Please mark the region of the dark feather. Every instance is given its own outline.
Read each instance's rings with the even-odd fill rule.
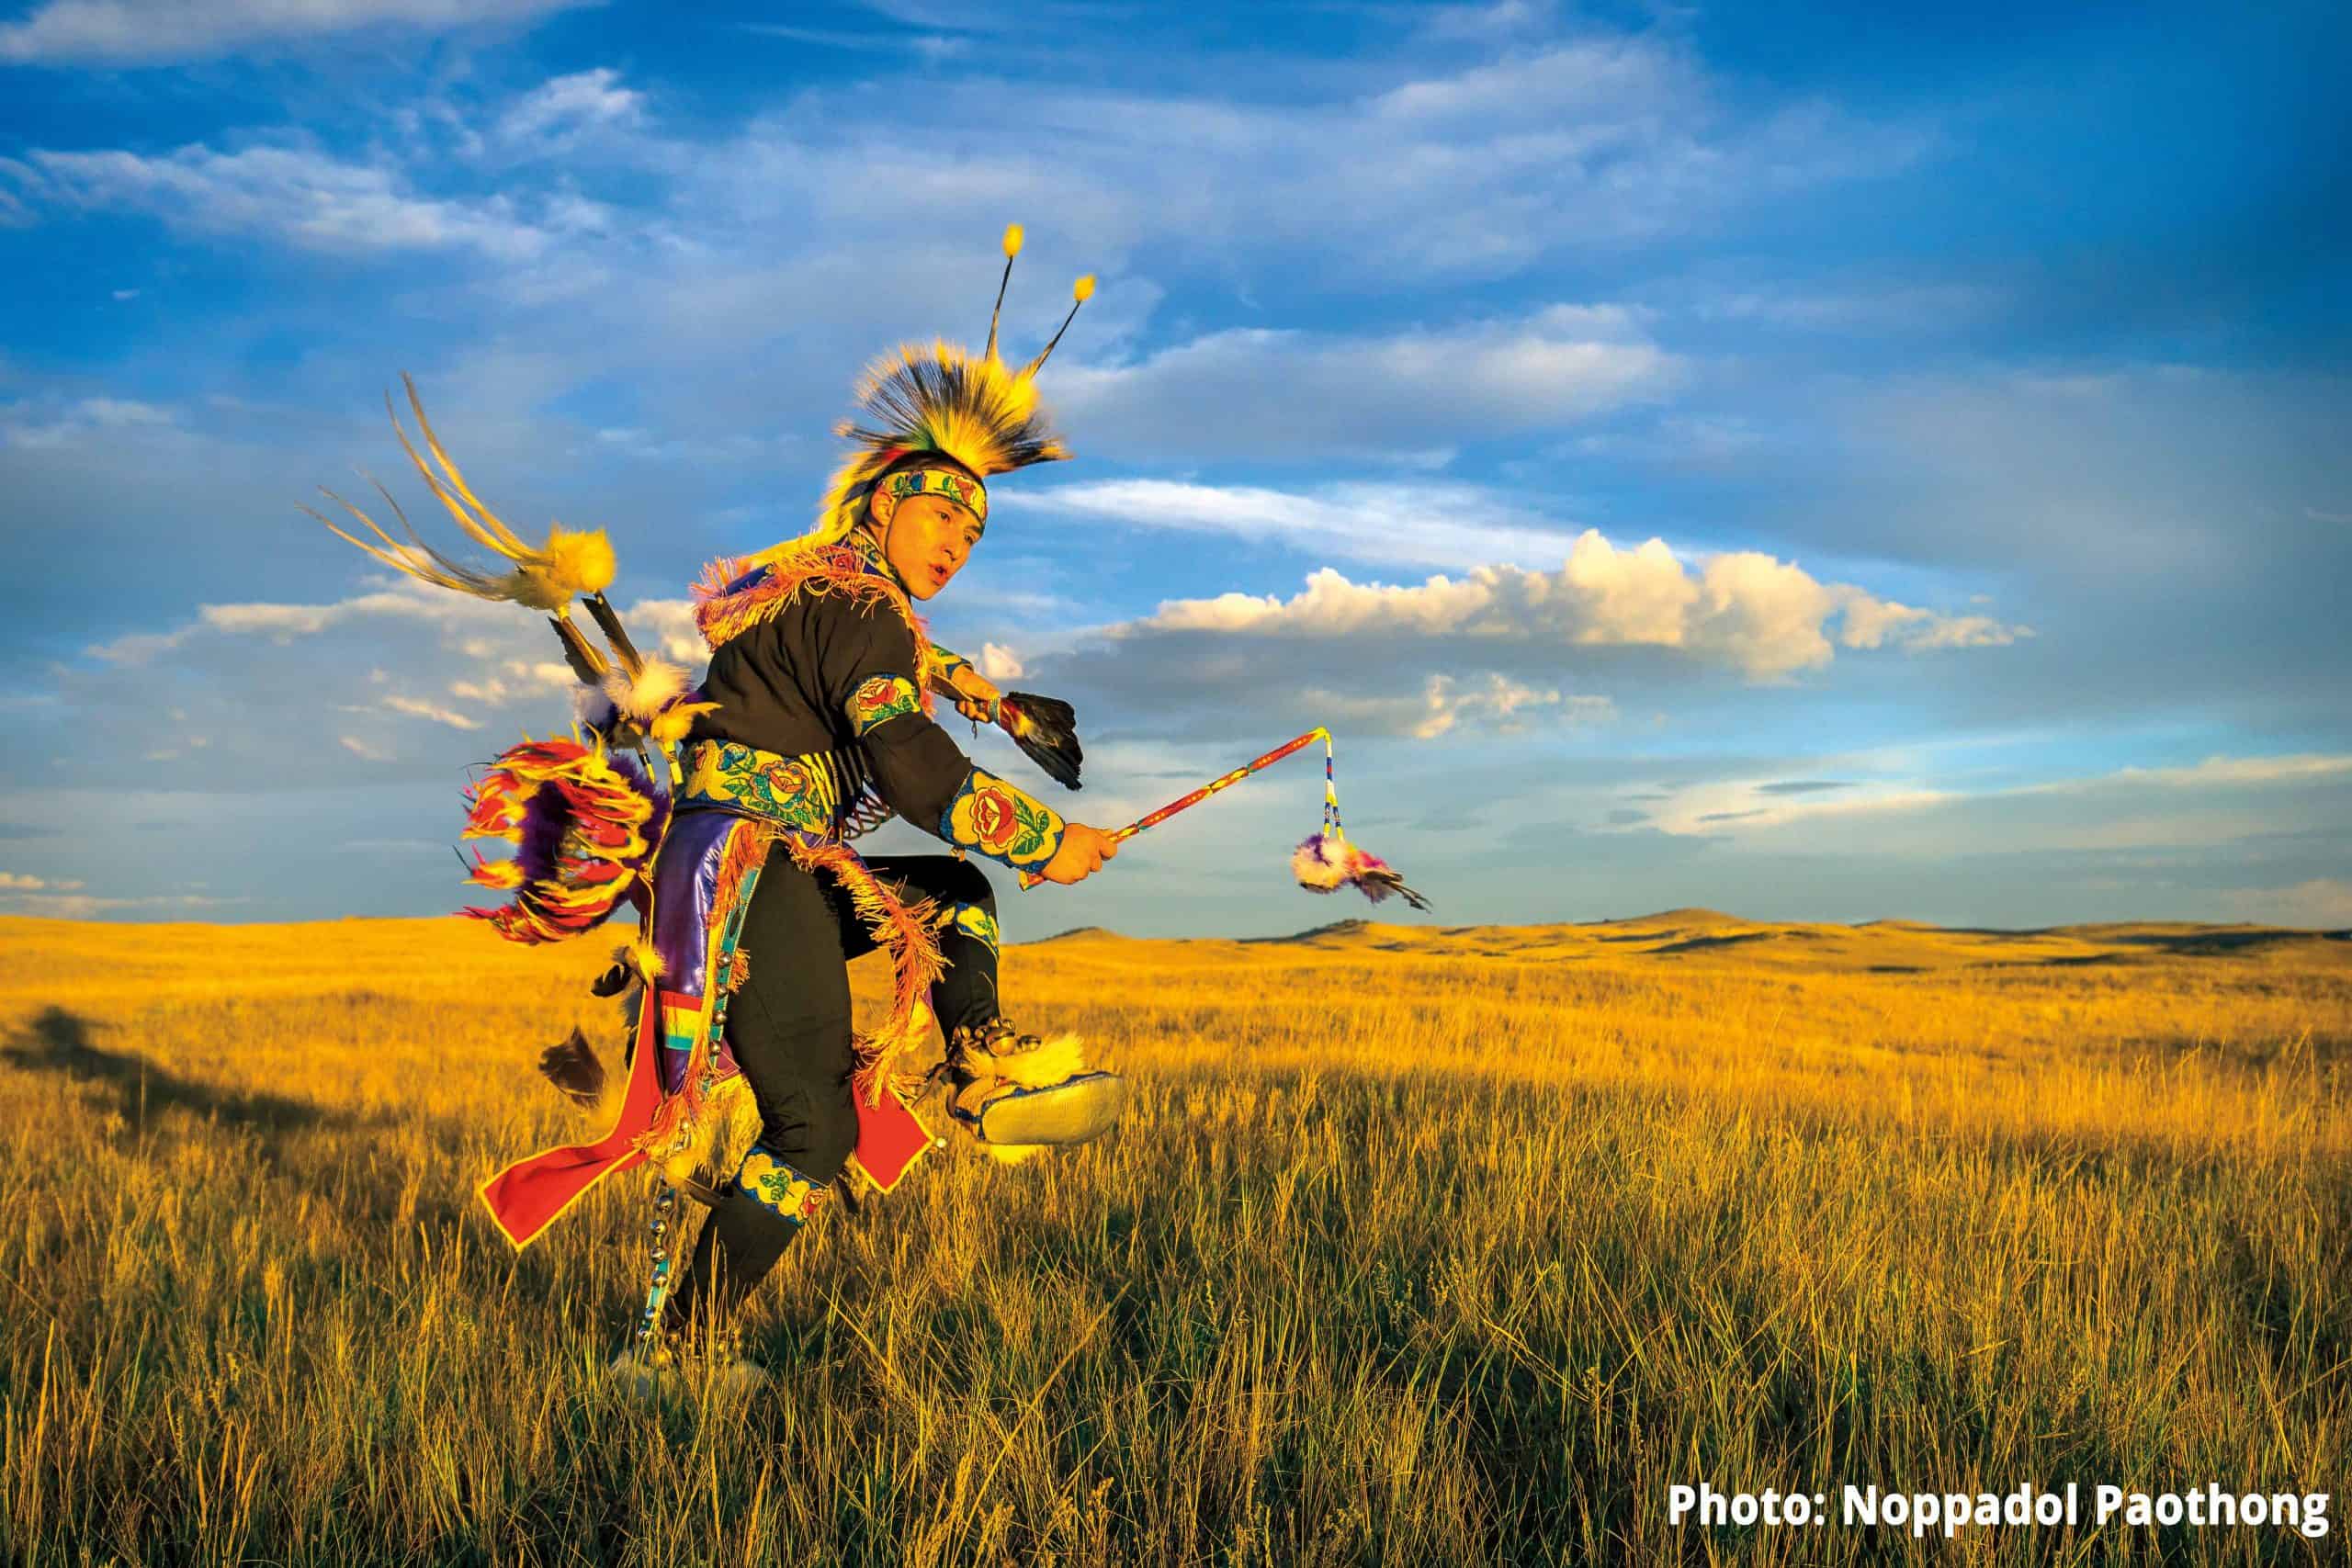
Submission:
[[[1356,879],[1357,885],[1373,903],[1377,903],[1392,893],[1401,895],[1414,909],[1427,911],[1430,907],[1423,897],[1404,883],[1400,874],[1390,868],[1384,865],[1363,871]]]
[[[603,1063],[576,1024],[566,1040],[547,1047],[540,1059],[539,1070],[555,1087],[582,1107],[594,1107],[603,1093],[606,1075]]]
[[[1006,692],[1001,702],[1002,726],[1040,769],[1071,790],[1079,790],[1082,752],[1077,733],[1074,709],[1067,702],[1029,693]]]

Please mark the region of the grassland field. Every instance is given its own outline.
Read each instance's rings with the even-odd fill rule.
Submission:
[[[1025,1026],[1081,1030],[1135,1084],[1125,1122],[1102,1143],[1006,1168],[959,1145],[926,1158],[897,1193],[821,1215],[756,1301],[749,1347],[775,1374],[753,1399],[692,1388],[665,1404],[618,1397],[601,1375],[643,1292],[648,1178],[621,1177],[519,1255],[488,1225],[472,1188],[509,1157],[600,1130],[535,1076],[536,1054],[578,1021],[613,1051],[610,1008],[585,994],[611,943],[520,950],[456,919],[229,927],[0,922],[0,1556],[16,1562],[751,1563],[2345,1562],[2352,1453],[2352,940],[2252,927],[2111,926],[2020,933],[1759,923],[1686,909],[1624,922],[1508,929],[1346,923],[1283,941],[1141,941],[1089,931],[1006,949],[1004,994]],[[1668,1488],[1992,1491],[2067,1483],[2333,1494],[2332,1529],[1973,1529],[1947,1542],[1890,1529],[1668,1527]],[[874,958],[854,966],[863,1008],[883,978]]]

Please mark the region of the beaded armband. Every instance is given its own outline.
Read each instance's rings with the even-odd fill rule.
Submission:
[[[1007,782],[975,767],[947,807],[940,822],[940,834],[949,843],[985,856],[1016,870],[1037,871],[1052,859],[1059,848],[1067,827],[1062,817]]]
[[[845,705],[854,735],[860,739],[888,721],[908,715],[919,715],[922,712],[921,694],[915,684],[900,675],[888,674],[872,676],[857,687]]]
[[[957,672],[973,669],[971,662],[960,655],[934,644],[930,650],[930,656],[926,672],[928,679],[934,683],[944,682],[951,686]]]

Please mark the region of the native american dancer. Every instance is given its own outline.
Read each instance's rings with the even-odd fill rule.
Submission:
[[[515,564],[498,577],[456,565],[415,537],[401,543],[351,507],[380,544],[342,535],[385,563],[441,585],[548,612],[576,673],[603,694],[578,735],[514,747],[471,793],[468,835],[515,840],[514,860],[476,862],[474,881],[514,894],[507,907],[472,911],[514,941],[547,942],[582,934],[628,901],[641,926],[597,990],[629,997],[634,1039],[618,1116],[602,1139],[524,1158],[489,1179],[481,1190],[501,1232],[521,1247],[605,1178],[650,1160],[679,1178],[710,1145],[718,1101],[747,1085],[759,1122],[753,1145],[715,1190],[685,1182],[713,1206],[689,1262],[669,1278],[670,1187],[657,1200],[653,1278],[639,1337],[642,1353],[671,1329],[723,1325],[851,1169],[886,1191],[932,1140],[909,1101],[944,1077],[950,1117],[1001,1158],[1098,1136],[1116,1115],[1118,1079],[1089,1069],[1077,1037],[1024,1034],[999,1010],[996,901],[974,855],[1033,878],[1074,885],[1116,853],[1116,841],[972,763],[933,716],[935,696],[1001,725],[1058,781],[1075,789],[1081,758],[1068,705],[993,686],[969,662],[932,644],[914,606],[944,590],[985,536],[989,477],[1068,456],[1038,407],[1035,376],[1062,334],[1016,372],[997,357],[997,321],[1021,233],[1005,234],[1005,265],[986,349],[977,357],[944,342],[902,347],[870,366],[858,394],[866,422],[839,427],[853,443],[808,534],[749,558],[715,562],[694,592],[710,663],[697,688],[683,669],[638,654],[603,595],[615,566],[603,535],[554,530],[546,547],[529,547],[476,499],[410,396],[433,466],[401,440],[435,495],[469,536]],[[895,972],[888,1017],[868,1035],[854,1033],[845,962],[879,947]],[[847,840],[896,814],[944,839],[956,855],[861,857]],[[608,661],[570,618],[573,597],[582,598],[615,656]],[[921,1061],[934,1020],[946,1040],[944,1062]],[[1092,289],[1081,277],[1064,330]]]

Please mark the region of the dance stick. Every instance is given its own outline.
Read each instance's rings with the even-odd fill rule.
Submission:
[[[1326,728],[1319,726],[1144,817],[1106,835],[1113,842],[1123,840],[1153,826],[1320,739],[1329,746],[1331,738]],[[1024,871],[1019,874],[1019,885],[1024,891],[1036,886],[1045,878]]]

